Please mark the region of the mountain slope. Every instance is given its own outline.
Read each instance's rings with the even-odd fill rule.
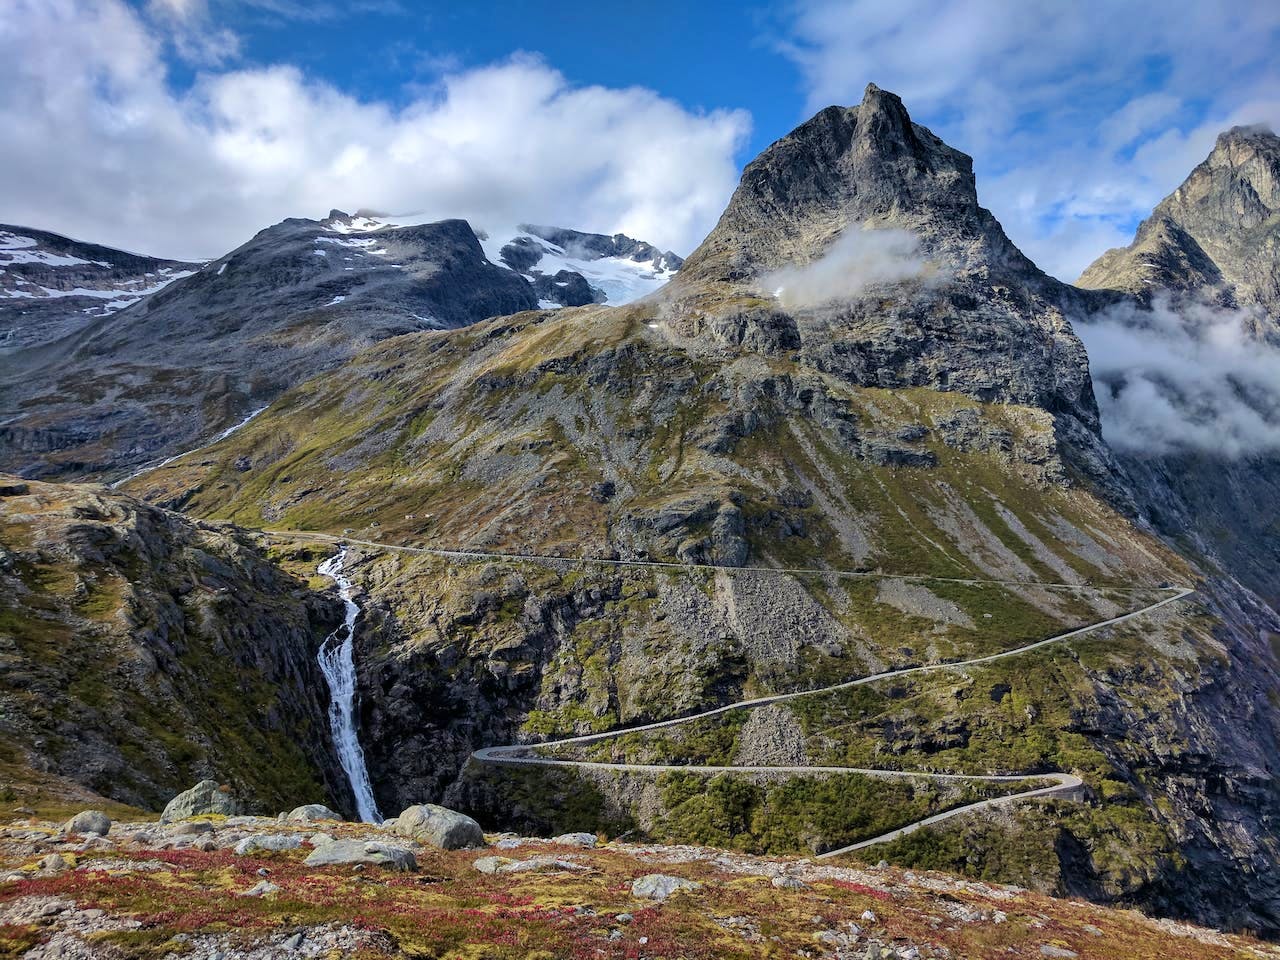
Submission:
[[[1085,800],[954,822],[888,851],[902,862],[937,862],[1034,885],[1257,929],[1280,930],[1276,688],[1275,615],[1227,578],[1210,577],[1132,518],[1133,491],[1102,439],[1086,358],[1071,322],[1119,301],[1117,294],[1081,292],[1047,277],[1016,250],[977,199],[970,160],[911,121],[898,98],[870,86],[860,106],[825,110],[753,161],[718,227],[661,293],[629,304],[524,312],[455,331],[423,332],[387,340],[285,395],[232,437],[129,481],[128,489],[196,515],[273,528],[319,530],[379,543],[462,548],[480,555],[419,556],[364,546],[354,551],[352,572],[364,589],[359,656],[363,731],[380,804],[447,796],[498,826],[543,825],[554,810],[671,839],[731,835],[770,850],[826,849],[889,810],[906,823],[933,796],[878,793],[853,779],[839,789],[860,801],[847,821],[822,804],[823,777],[797,777],[781,792],[730,777],[705,789],[684,780],[497,771],[466,765],[472,749],[660,719],[770,691],[807,689],[909,663],[937,663],[1013,647],[1143,605],[1139,595],[1166,582],[1194,584],[1196,597],[1135,625],[997,664],[835,695],[757,721],[742,715],[684,734],[624,745],[653,761],[724,763],[735,756],[792,756],[799,763],[983,773],[1077,772],[1086,782]],[[284,561],[300,571],[316,562],[315,548],[289,546]],[[615,565],[526,558],[605,558]]]
[[[111,314],[198,270],[201,264],[146,257],[29,228],[0,224],[0,354],[58,340],[88,325],[94,318]]]

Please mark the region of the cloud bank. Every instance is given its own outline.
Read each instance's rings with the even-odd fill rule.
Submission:
[[[1119,451],[1145,455],[1164,455],[1190,451],[1232,458],[1280,452],[1280,347],[1259,339],[1253,331],[1260,318],[1248,310],[1225,309],[1202,302],[1172,299],[1158,294],[1149,311],[1124,303],[1090,323],[1075,323],[1075,329],[1087,347],[1106,440]]]
[[[544,222],[603,232],[621,231],[687,253],[711,227],[737,182],[736,151],[749,131],[749,118],[741,110],[694,113],[644,88],[574,87],[552,67],[531,56],[451,75],[403,105],[357,100],[286,65],[230,70],[216,65],[235,53],[235,38],[213,28],[200,0],[165,0],[142,11],[119,0],[4,0],[0,13],[0,219],[153,254],[184,257],[215,257],[247,240],[258,229],[289,216],[325,216],[331,207],[469,219],[476,223]],[[178,92],[167,73],[166,52],[171,49],[203,67],[191,88]]]
[[[851,227],[839,236],[820,258],[806,265],[785,267],[761,277],[763,288],[772,293],[786,309],[799,309],[852,298],[870,285],[896,282],[923,275],[928,267],[921,254],[918,238],[910,231],[899,229],[871,229]]]
[[[1280,3],[1235,3],[1230,10],[1193,0],[1079,0],[1070,4],[1052,0],[904,0],[890,5],[872,0],[797,0],[795,17],[781,31],[778,46],[799,67],[808,89],[808,109],[858,101],[868,80],[901,95],[915,119],[974,156],[983,203],[994,211],[1013,240],[1039,265],[1064,280],[1074,280],[1104,249],[1129,243],[1135,225],[1207,155],[1218,132],[1232,125],[1259,122],[1280,123],[1280,59]]]

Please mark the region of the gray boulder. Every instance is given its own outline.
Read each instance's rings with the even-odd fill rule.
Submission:
[[[417,869],[416,859],[412,851],[407,848],[384,843],[355,840],[334,840],[314,850],[303,863],[310,866],[349,865],[359,864],[380,866],[390,870],[409,871]]]
[[[214,832],[214,827],[211,822],[204,820],[192,820],[178,823],[169,828],[167,832],[170,837],[187,836],[195,836]]]
[[[295,808],[286,815],[285,819],[289,821],[299,821],[306,822],[324,820],[340,821],[344,818],[323,804],[307,804]]]
[[[583,832],[575,832],[561,835],[553,838],[551,842],[555,844],[571,846],[587,849],[593,848],[597,846],[597,838],[594,834]]]
[[[480,826],[474,819],[444,807],[432,804],[423,804],[407,808],[399,817],[384,824],[391,832],[418,840],[426,844],[447,850],[484,847],[486,843]]]
[[[64,828],[65,832],[71,834],[87,834],[92,833],[104,836],[109,832],[112,822],[108,815],[100,811],[94,810],[86,810],[77,814],[68,821]]]
[[[161,816],[161,823],[167,823],[200,815],[212,815],[235,816],[241,812],[241,804],[231,793],[229,789],[222,787],[214,780],[203,780],[190,789],[174,797],[165,808]]]
[[[691,892],[700,888],[701,884],[695,881],[691,881],[683,878],[659,874],[649,874],[636,879],[632,886],[632,895],[637,898],[663,901],[675,893],[680,892]]]
[[[501,856],[496,856],[492,855],[478,858],[473,864],[474,869],[484,874],[495,874],[501,872],[504,867],[515,862],[513,859]]]
[[[259,834],[247,837],[239,841],[234,848],[234,853],[238,855],[245,855],[258,850],[277,851],[295,849],[301,847],[302,841],[300,837],[290,834]]]

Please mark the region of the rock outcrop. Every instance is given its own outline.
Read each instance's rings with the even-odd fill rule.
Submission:
[[[202,780],[194,786],[174,797],[165,807],[161,815],[161,823],[168,823],[193,817],[207,815],[235,816],[243,812],[242,806],[229,787],[214,780]]]

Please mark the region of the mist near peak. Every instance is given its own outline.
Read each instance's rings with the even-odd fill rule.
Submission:
[[[786,309],[804,309],[854,298],[871,285],[898,282],[923,276],[930,266],[922,255],[919,238],[907,229],[889,228],[850,227],[843,232],[819,258],[807,264],[784,267],[761,276],[761,284]]]
[[[1269,322],[1254,309],[1228,308],[1199,299],[1177,298],[1162,292],[1154,297],[1149,310],[1132,303],[1120,304],[1074,327],[1087,348],[1106,441],[1121,452],[1157,456],[1195,452],[1230,459],[1280,452],[1280,348],[1257,333]]]

